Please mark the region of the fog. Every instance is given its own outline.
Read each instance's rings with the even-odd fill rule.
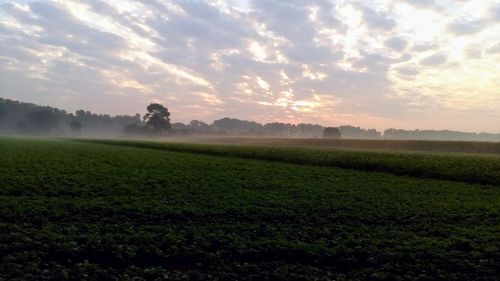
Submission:
[[[157,138],[161,137],[172,138],[236,137],[269,138],[324,138],[325,128],[335,127],[340,131],[340,138],[344,139],[403,140],[450,140],[500,142],[500,134],[460,132],[447,130],[412,130],[388,129],[383,132],[372,129],[366,129],[349,125],[333,125],[328,126],[316,124],[294,124],[277,122],[262,124],[256,122],[231,118],[224,118],[216,120],[210,123],[198,120],[193,120],[186,124],[179,122],[171,122],[169,116],[168,109],[163,107],[168,115],[164,121],[169,125],[157,130],[147,124],[145,118],[148,113],[131,115],[119,115],[95,114],[89,111],[78,110],[74,113],[69,113],[61,109],[0,98],[0,135],[19,135],[65,137],[110,138]]]

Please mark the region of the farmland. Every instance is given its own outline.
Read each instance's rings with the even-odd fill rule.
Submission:
[[[20,138],[0,138],[0,280],[30,279],[77,280],[330,280],[377,279],[400,280],[490,280],[499,277],[500,156],[496,154],[424,153],[359,151],[288,146],[190,144],[141,141],[87,140],[82,141]]]
[[[253,145],[260,146],[265,145],[295,147],[310,147],[323,148],[346,149],[395,151],[436,152],[474,153],[485,154],[500,154],[500,142],[483,142],[461,141],[440,141],[418,140],[391,140],[369,139],[334,139],[312,138],[296,138],[242,137],[199,137],[195,138],[179,138],[180,142],[202,143],[223,144]]]
[[[280,145],[254,145],[247,145],[244,141],[242,145],[214,145],[210,143],[194,143],[165,142],[114,140],[78,140],[85,142],[155,149],[160,150],[233,157],[274,161],[289,163],[336,167],[366,171],[377,171],[400,175],[413,176],[422,178],[441,179],[467,182],[500,185],[500,155],[494,154],[433,153],[416,153],[392,151],[381,152],[370,150],[333,150],[314,145],[307,146],[287,145],[287,141]],[[430,142],[427,146],[433,147],[440,142]]]

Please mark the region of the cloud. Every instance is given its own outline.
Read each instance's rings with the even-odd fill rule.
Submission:
[[[115,54],[122,50],[127,48],[125,39],[115,34],[90,27],[75,18],[69,11],[53,2],[33,2],[29,4],[30,11],[32,11],[34,17],[21,17],[20,20],[25,19],[25,23],[35,25],[41,28],[37,35],[36,41],[44,45],[57,46],[63,47],[75,53],[85,56],[100,60],[104,62],[115,63],[119,61]]]
[[[438,66],[447,62],[447,56],[441,53],[437,53],[432,55],[431,55],[424,58],[420,60],[420,64],[424,65],[425,66]]]
[[[384,43],[386,46],[397,52],[401,52],[407,48],[408,42],[405,40],[399,37],[392,37],[385,40]]]
[[[497,42],[497,43],[493,45],[486,49],[486,52],[489,54],[500,54],[500,42]]]
[[[394,60],[390,58],[381,54],[375,53],[369,53],[371,54],[366,54],[360,59],[354,62],[353,65],[366,71],[371,72],[378,73],[384,75],[388,70],[390,65]]]
[[[418,74],[419,72],[418,70],[412,67],[400,67],[395,70],[400,74],[405,76],[409,76],[412,77]]]
[[[384,12],[376,11],[366,6],[363,6],[359,5],[356,7],[362,11],[363,15],[363,20],[364,22],[369,28],[385,30],[391,30],[396,27],[396,22],[392,19],[385,13]]]
[[[478,46],[470,46],[470,47],[466,49],[466,54],[468,58],[473,59],[478,59],[482,57],[482,49]]]
[[[437,8],[438,6],[434,0],[401,0],[401,2],[407,3],[414,6],[418,8]]]
[[[292,1],[255,0],[251,2],[253,10],[252,14],[259,23],[265,24],[267,28],[278,36],[282,36],[290,40],[297,42],[310,39],[314,36],[315,30],[314,24],[309,19],[309,10],[307,6],[298,4]]]
[[[415,52],[423,52],[437,49],[439,46],[438,44],[434,43],[426,42],[428,43],[421,43],[413,46],[412,50]]]
[[[500,4],[494,4],[491,8],[491,20],[493,21],[500,22]]]
[[[0,88],[2,96],[57,106],[71,111],[80,108],[115,114],[142,112],[144,105],[153,100],[164,103],[172,110],[175,122],[201,118],[207,121],[226,116],[267,121],[342,123],[361,122],[355,125],[385,127],[420,120],[421,114],[460,106],[462,91],[479,95],[477,106],[468,112],[486,111],[497,102],[498,72],[494,63],[498,52],[498,26],[493,23],[498,14],[498,6],[490,5],[485,18],[471,22],[466,2],[449,5],[443,2],[407,0],[387,4],[379,1],[356,1],[334,2],[325,0],[295,1],[252,0],[244,5],[232,6],[231,2],[219,1],[108,1],[93,0],[41,1],[14,0],[0,5]],[[428,25],[423,25],[418,15],[436,14],[436,8],[440,14]],[[450,74],[452,63],[460,63],[461,68]],[[491,124],[500,116],[491,110]],[[477,56],[472,57],[472,45]],[[481,81],[480,87],[473,81]]]
[[[460,36],[469,35],[477,33],[483,30],[486,26],[485,22],[481,21],[482,20],[470,21],[461,19],[453,22],[448,26],[448,30],[454,34]]]

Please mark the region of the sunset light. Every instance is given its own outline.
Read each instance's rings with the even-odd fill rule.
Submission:
[[[371,1],[240,1],[176,1],[2,1],[0,13],[0,82],[3,97],[53,105],[70,110],[81,108],[96,109],[92,105],[101,100],[112,101],[98,108],[114,114],[134,114],[149,100],[160,100],[169,105],[178,121],[204,116],[212,120],[231,114],[240,107],[247,109],[234,117],[270,123],[292,115],[294,122],[311,122],[319,119],[325,124],[334,124],[346,114],[356,115],[356,125],[363,126],[373,125],[378,129],[393,127],[499,132],[500,128],[500,40],[500,5],[494,1],[473,0],[469,1],[413,1],[407,0]],[[68,73],[79,72],[70,83],[59,83]],[[199,112],[186,111],[186,100],[194,102]],[[221,111],[210,111],[216,99]],[[320,93],[326,99],[314,100],[314,93]],[[196,99],[200,92],[213,97]],[[283,73],[287,78],[287,86],[283,86]],[[314,114],[306,114],[311,108],[315,109]],[[321,104],[322,100],[336,100]]]

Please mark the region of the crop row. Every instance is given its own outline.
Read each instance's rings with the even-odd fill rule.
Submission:
[[[0,280],[372,280],[491,280],[498,276],[499,246],[497,237],[500,193],[498,187],[447,181],[401,177],[383,173],[227,157],[122,146],[52,140],[24,139],[0,139],[0,276]]]
[[[313,138],[274,138],[252,137],[204,137],[199,138],[193,138],[179,139],[180,141],[189,142],[209,143],[232,144],[261,145],[293,146],[297,147],[306,146],[329,148],[357,149],[368,150],[410,151],[435,152],[472,153],[485,154],[500,154],[500,142],[485,142],[463,141],[443,141],[421,140],[379,140],[357,139],[335,139]]]
[[[366,171],[386,172],[391,174],[423,178],[436,179],[494,185],[500,185],[500,157],[490,156],[455,154],[440,154],[397,152],[384,152],[341,150],[327,150],[315,148],[270,146],[217,145],[213,144],[195,144],[147,141],[107,140],[91,140],[87,139],[79,141],[103,144],[126,146],[172,151],[252,159],[275,161],[290,163],[336,167]]]

